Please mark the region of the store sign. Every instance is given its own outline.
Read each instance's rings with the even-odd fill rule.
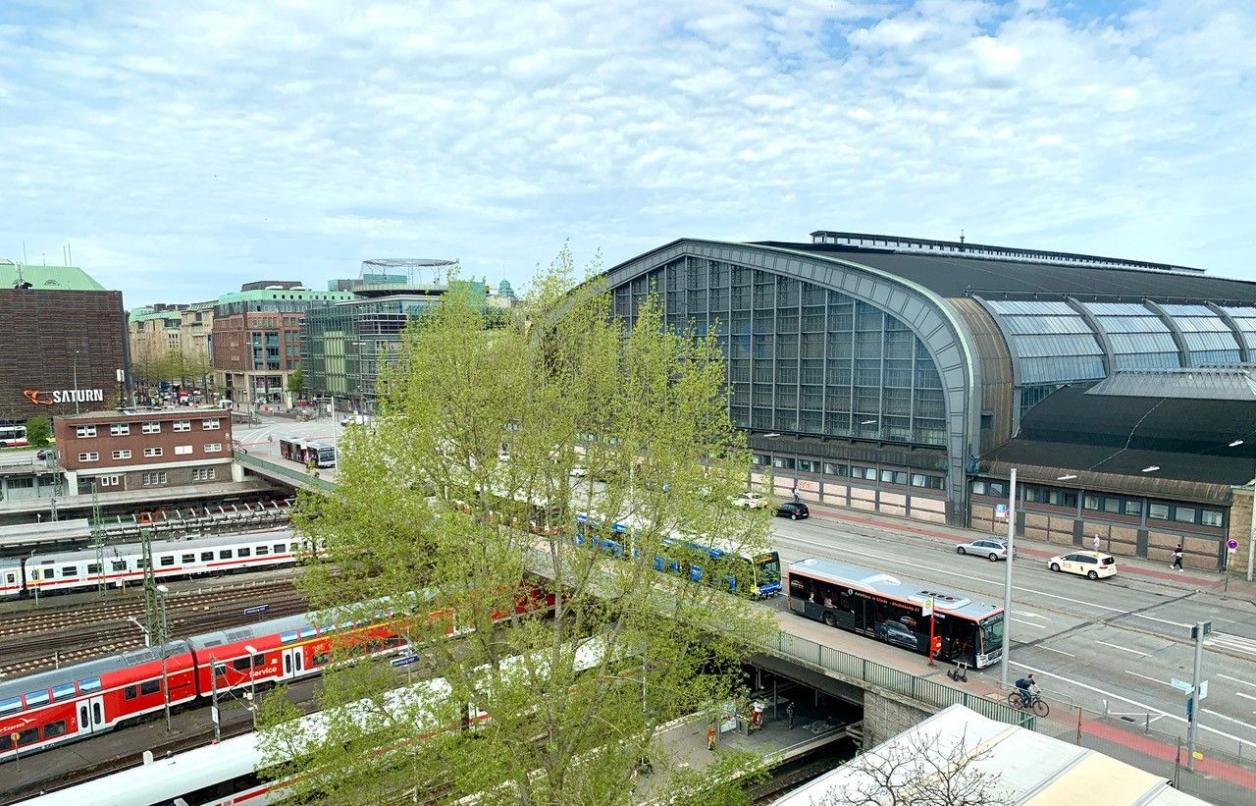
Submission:
[[[54,405],[79,402],[104,402],[104,392],[100,389],[80,389],[47,391],[32,389],[23,390],[23,395],[35,405]]]

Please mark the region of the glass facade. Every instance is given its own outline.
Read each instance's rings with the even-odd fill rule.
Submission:
[[[1171,317],[1181,333],[1190,358],[1190,366],[1195,367],[1210,363],[1235,363],[1241,360],[1239,347],[1232,330],[1220,316],[1204,305],[1175,305],[1168,304],[1160,306]]]
[[[1000,317],[1009,345],[1019,364],[1018,382],[1024,386],[1055,384],[1104,378],[1105,373],[1102,349],[1093,332],[1081,314],[1064,302],[994,300],[986,303]]]
[[[1231,319],[1240,332],[1249,351],[1256,350],[1256,307],[1226,307],[1222,309]]]
[[[731,415],[736,425],[757,430],[882,440],[929,445],[946,445],[945,403],[941,380],[925,345],[897,318],[850,296],[790,277],[706,258],[684,256],[613,289],[614,314],[631,320],[648,294],[655,291],[663,302],[667,325],[678,332],[690,326],[700,335],[713,332],[728,358],[728,383]]]
[[[1082,306],[1092,316],[1106,335],[1113,352],[1113,370],[1167,369],[1180,366],[1179,352],[1171,332],[1158,315],[1143,305],[1135,303],[1087,303]]]

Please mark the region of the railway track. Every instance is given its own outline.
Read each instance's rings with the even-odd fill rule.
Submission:
[[[143,633],[129,618],[142,621],[144,610],[142,600],[81,607],[69,607],[50,612],[26,615],[6,620],[0,631],[0,680],[23,676],[145,646]],[[171,638],[178,638],[238,626],[254,620],[244,616],[243,609],[263,604],[268,605],[265,619],[305,612],[309,605],[287,579],[247,585],[172,592],[168,597],[167,614]]]

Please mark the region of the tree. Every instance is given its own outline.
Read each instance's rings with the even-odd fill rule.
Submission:
[[[287,389],[295,395],[299,395],[304,390],[304,375],[302,366],[298,366],[290,373],[287,382]]]
[[[26,423],[26,440],[31,447],[42,448],[50,444],[52,435],[52,427],[50,418],[46,415],[40,415],[32,416]]]
[[[487,318],[483,300],[454,290],[406,331],[397,361],[383,371],[381,413],[373,429],[353,429],[342,436],[338,487],[324,498],[304,498],[296,524],[325,548],[331,563],[310,567],[301,584],[327,624],[379,616],[380,602],[413,602],[418,615],[400,625],[407,643],[424,657],[424,673],[443,679],[386,708],[383,690],[397,683],[394,670],[370,663],[328,668],[320,701],[332,725],[322,742],[286,721],[263,734],[267,763],[282,771],[306,770],[295,785],[298,796],[343,803],[417,787],[444,800],[490,792],[492,802],[517,804],[628,803],[631,774],[643,758],[650,758],[655,782],[666,780],[674,765],[654,735],[664,721],[746,697],[740,659],[768,633],[769,612],[727,592],[728,579],[746,589],[750,565],[690,552],[676,534],[717,535],[753,557],[766,547],[771,513],[731,509],[726,500],[744,489],[750,455],[728,416],[723,355],[713,338],[669,331],[655,301],[643,302],[632,325],[611,317],[609,299],[585,288],[571,294],[571,257],[564,251],[519,309],[504,319]],[[552,578],[553,611],[518,612],[522,579],[537,570]],[[717,585],[655,570],[656,564],[700,571]],[[594,550],[590,540],[612,537],[611,523],[629,524],[631,531]],[[593,523],[579,546],[573,538],[578,512]],[[472,631],[457,641],[446,638],[453,627]],[[572,471],[579,463],[588,473],[573,482]],[[365,700],[351,713],[337,707]]]
[[[892,740],[876,747],[851,761],[851,774],[840,778],[832,789],[812,801],[813,806],[1003,806],[1012,803],[997,773],[982,769],[975,763],[990,758],[994,749],[969,740],[966,731],[958,737],[913,733],[902,741]]]

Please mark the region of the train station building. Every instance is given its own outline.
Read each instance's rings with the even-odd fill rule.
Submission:
[[[675,240],[614,267],[600,278],[617,315],[631,319],[649,293],[658,294],[669,326],[714,333],[728,356],[728,383],[732,420],[748,432],[756,466],[751,481],[806,500],[948,524],[1006,531],[1007,476],[1015,466],[1021,484],[1018,531],[1064,545],[1088,545],[1097,533],[1113,553],[1158,558],[1182,542],[1188,564],[1212,569],[1246,558],[1256,456],[1256,385],[1250,364],[1256,360],[1256,283],[1209,276],[1199,268],[1083,254],[846,232],[816,231],[807,242],[730,243],[695,239]],[[1227,538],[1241,536],[1238,556],[1226,550]]]

